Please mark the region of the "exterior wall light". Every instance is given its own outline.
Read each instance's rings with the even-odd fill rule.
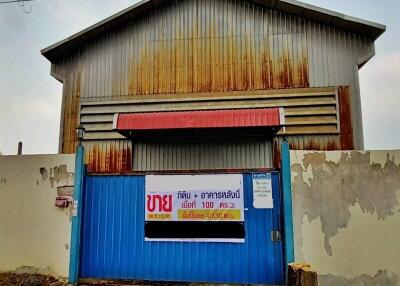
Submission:
[[[81,144],[81,143],[84,138],[85,133],[85,129],[83,125],[82,124],[78,124],[80,125],[76,128],[77,137],[79,141],[80,146]]]

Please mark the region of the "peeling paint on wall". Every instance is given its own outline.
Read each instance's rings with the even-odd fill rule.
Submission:
[[[337,276],[329,274],[325,275],[320,275],[318,278],[320,286],[361,286],[359,285],[366,286],[398,286],[400,281],[399,276],[393,273],[389,273],[385,270],[386,271],[379,270],[378,273],[372,276],[364,274],[350,279],[341,276]]]
[[[42,180],[47,180],[48,176],[48,173],[46,168],[42,167],[40,169],[40,173],[42,177]]]
[[[61,181],[67,181],[71,180],[72,174],[73,173],[68,172],[67,167],[65,164],[64,164],[57,166],[53,167],[53,176],[51,177],[50,178],[52,188],[54,186],[54,182],[58,183]]]
[[[324,236],[324,244],[327,255],[333,256],[333,250],[330,244],[330,239],[336,235],[341,228],[346,228],[351,218],[349,207],[358,204],[363,213],[376,214],[377,220],[384,220],[395,213],[399,205],[396,195],[400,190],[400,164],[396,164],[394,158],[390,158],[388,153],[384,164],[372,162],[370,152],[349,151],[351,152],[341,152],[339,161],[335,162],[327,159],[326,152],[315,152],[305,153],[301,162],[292,164],[292,181],[294,204],[295,233],[300,234],[304,216],[311,222],[316,219],[320,219],[322,232]],[[302,235],[296,235],[295,240],[296,248],[302,248]]]
[[[55,185],[55,184],[59,184],[61,182],[65,185],[69,185],[73,182],[74,178],[74,173],[68,171],[67,166],[64,164],[60,164],[62,165],[52,167],[48,171],[46,168],[42,167],[40,168],[39,172],[43,181],[45,181],[49,179],[52,189]]]

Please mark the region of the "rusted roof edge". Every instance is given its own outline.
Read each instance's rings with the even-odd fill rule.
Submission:
[[[303,17],[330,25],[359,34],[365,35],[375,40],[386,31],[386,26],[381,24],[357,18],[295,0],[247,0],[257,4],[262,5],[288,13]],[[86,42],[95,37],[137,16],[170,2],[170,0],[143,0],[85,29],[41,50],[42,55],[52,62],[56,61],[82,45],[82,42]]]

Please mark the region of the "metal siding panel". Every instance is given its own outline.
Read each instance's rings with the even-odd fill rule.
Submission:
[[[211,142],[165,142],[161,143],[157,142],[148,143],[144,142],[135,142],[133,150],[133,171],[185,170],[218,169],[241,169],[264,168],[273,168],[272,155],[272,141],[268,140],[253,140],[255,141]]]
[[[82,244],[81,277],[119,279],[151,280],[156,281],[176,281],[232,283],[275,284],[283,283],[282,243],[272,243],[270,239],[270,230],[277,226],[280,214],[279,177],[277,173],[273,173],[273,197],[275,205],[273,210],[253,209],[252,204],[252,179],[250,174],[244,175],[245,207],[245,225],[246,239],[245,243],[157,242],[144,242],[144,177],[138,176],[88,176],[86,182],[86,189],[84,193],[84,210]]]
[[[84,114],[93,114],[95,115],[100,113],[109,114],[119,113],[142,112],[171,111],[199,110],[220,109],[249,108],[268,108],[281,107],[304,106],[336,105],[336,100],[333,92],[330,96],[315,98],[299,98],[281,99],[255,100],[248,99],[246,100],[239,100],[232,102],[224,101],[196,102],[190,103],[182,101],[182,102],[172,104],[160,103],[155,103],[147,105],[143,104],[142,105],[130,104],[113,105],[96,106],[95,108],[86,107]]]
[[[317,135],[296,135],[278,136],[274,138],[273,143],[273,165],[276,169],[280,167],[281,159],[281,146],[284,141],[288,142],[291,150],[341,150],[341,138],[340,134],[334,135]]]
[[[214,0],[206,1],[192,0],[190,1],[174,1],[141,17],[137,17],[126,25],[82,46],[76,54],[53,65],[52,70],[57,74],[65,77],[63,95],[65,99],[62,118],[61,151],[65,153],[75,152],[76,143],[75,128],[78,123],[79,106],[75,106],[81,98],[85,100],[108,101],[143,98],[159,95],[165,98],[175,97],[179,94],[198,92],[250,91],[304,87],[349,86],[351,95],[350,104],[354,133],[354,147],[362,147],[362,124],[357,72],[357,61],[360,55],[368,50],[373,44],[371,39],[337,29],[309,20],[243,1],[228,0],[224,1]],[[104,133],[92,134],[92,139],[116,138]],[[277,106],[282,103],[276,101],[266,106]],[[312,102],[303,102],[311,107]]]
[[[82,55],[85,65],[85,78],[89,72],[88,88],[82,93],[82,97],[119,98],[137,95],[238,90],[252,90],[294,87],[308,87],[308,66],[307,51],[302,48],[305,31],[301,18],[270,10],[254,4],[240,1],[204,1],[194,0],[183,2],[175,1],[138,18],[117,30],[109,32],[104,36],[83,46]],[[275,30],[269,30],[269,20],[273,21]],[[106,80],[110,75],[112,80]]]
[[[80,95],[81,87],[81,73],[76,69],[71,69],[65,83],[66,87],[64,90],[64,102],[63,119],[64,125],[62,129],[63,134],[62,137],[62,149],[63,153],[74,153],[77,144],[76,127],[78,126],[79,116]],[[76,58],[73,58],[70,63],[76,60]]]
[[[339,102],[340,118],[340,131],[341,131],[340,135],[341,147],[342,150],[353,150],[354,148],[353,130],[351,114],[351,108],[349,88],[347,87],[341,87],[338,91]]]
[[[125,137],[118,133],[114,131],[108,131],[110,130],[105,131],[97,130],[93,131],[87,130],[89,131],[85,132],[85,140],[114,140],[112,139],[116,140],[118,139],[125,140]]]
[[[118,119],[117,130],[151,130],[174,129],[203,128],[245,127],[256,127],[277,126],[281,126],[278,108],[273,108],[263,109],[259,108],[257,109],[242,109],[194,111],[161,112],[143,113],[138,113],[120,114]],[[92,130],[111,130],[109,124],[86,124]],[[236,122],[238,118],[240,122]]]
[[[91,141],[84,141],[83,144],[86,150],[85,155],[85,164],[87,164],[88,172],[91,173],[126,173],[132,171],[132,143],[128,140],[98,140],[94,141],[90,140]]]
[[[115,139],[123,138],[104,125],[107,117],[111,128],[111,118],[110,115],[115,113],[173,111],[203,110],[224,109],[237,109],[243,111],[247,108],[267,108],[279,106],[283,107],[289,112],[285,113],[287,130],[292,134],[329,133],[338,133],[337,103],[336,93],[334,88],[329,88],[325,89],[302,89],[284,90],[274,93],[268,92],[240,93],[235,95],[215,94],[211,96],[206,94],[196,97],[199,94],[189,94],[185,97],[181,97],[164,101],[161,99],[154,99],[138,101],[98,102],[83,102],[81,109],[82,120],[89,131],[85,139],[100,139],[104,138]],[[233,118],[236,125],[244,125],[242,121],[248,117],[237,117]],[[294,124],[290,118],[292,110],[297,110],[297,119]],[[96,122],[95,117],[103,125],[93,124]],[[310,116],[313,116],[313,125],[310,124]],[[326,115],[330,115],[331,117],[328,123]],[[170,120],[164,124],[170,124],[175,120]],[[286,130],[281,130],[278,134],[284,134]],[[150,116],[149,112],[141,116]]]

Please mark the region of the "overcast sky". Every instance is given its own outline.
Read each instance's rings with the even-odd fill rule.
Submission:
[[[62,92],[60,83],[49,75],[50,63],[39,53],[41,49],[60,40],[137,2],[133,0],[36,0],[21,8],[19,4],[0,4],[0,151],[4,154],[16,154],[18,140],[24,142],[24,153],[57,153]],[[400,149],[400,100],[398,84],[400,83],[400,0],[305,0],[305,2],[347,14],[387,25],[387,32],[376,41],[376,56],[360,70],[360,80],[363,116],[365,149]]]

